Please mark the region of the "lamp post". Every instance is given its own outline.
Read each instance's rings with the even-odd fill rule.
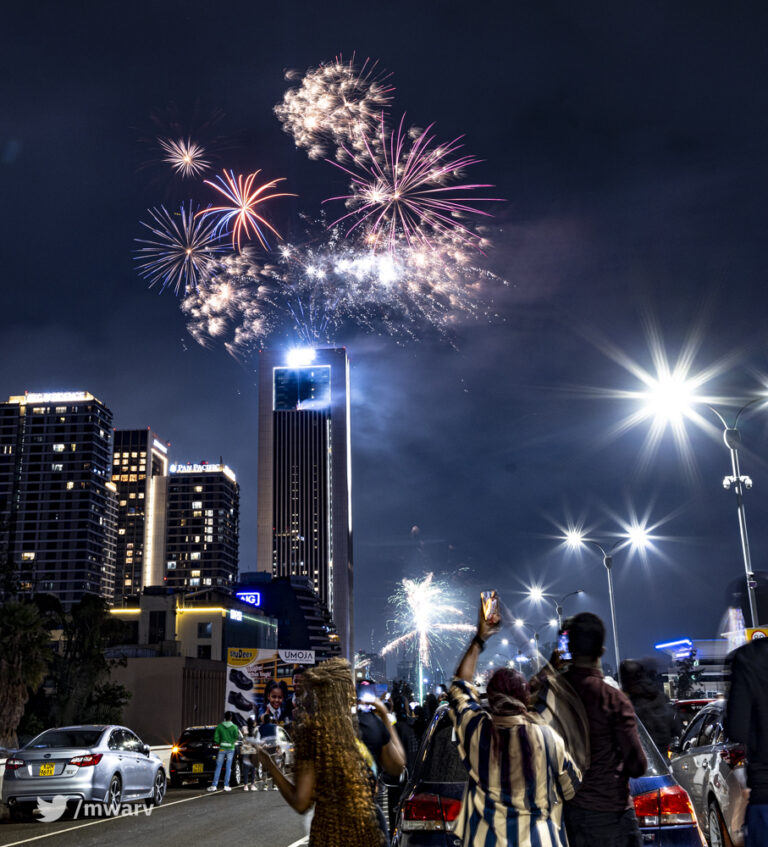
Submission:
[[[569,547],[576,549],[586,545],[591,545],[599,551],[607,575],[613,642],[617,676],[619,675],[620,657],[612,571],[613,563],[613,555],[617,548],[624,545],[628,542],[637,547],[644,547],[649,540],[645,527],[636,525],[630,527],[628,532],[618,539],[607,549],[596,540],[585,537],[580,530],[573,529],[568,531],[565,539]]]
[[[733,422],[730,426],[723,415],[713,406],[707,406],[716,416],[722,425],[724,442],[730,453],[732,474],[724,477],[722,483],[725,491],[733,487],[736,494],[738,519],[741,545],[746,579],[751,621],[753,627],[757,627],[759,623],[756,596],[756,582],[752,567],[744,504],[744,491],[752,488],[752,481],[750,477],[741,474],[738,451],[741,441],[741,436],[738,426],[739,419],[743,413],[762,398],[756,398],[743,406],[735,415]]]
[[[532,624],[526,623],[522,618],[517,618],[514,622],[516,627],[521,628],[529,628],[533,634],[533,640],[535,648],[535,655],[536,671],[540,671],[540,653],[539,648],[540,640],[539,629],[547,625],[554,626],[557,622],[553,619],[546,623],[543,623],[539,626],[533,626]]]
[[[738,425],[741,415],[757,403],[765,402],[765,398],[757,397],[744,404],[736,413],[731,424],[719,410],[704,398],[695,396],[690,385],[683,379],[674,380],[658,378],[649,382],[650,390],[641,394],[647,403],[647,413],[654,416],[658,431],[668,422],[679,435],[685,418],[694,419],[701,427],[705,425],[703,419],[693,412],[694,405],[702,405],[715,415],[723,429],[723,440],[730,454],[732,474],[723,477],[722,484],[725,490],[734,489],[737,502],[737,513],[752,627],[759,626],[756,597],[756,583],[752,567],[744,504],[744,492],[752,487],[751,477],[741,474],[738,451],[742,441]]]
[[[563,623],[563,607],[565,600],[569,597],[584,593],[583,589],[577,589],[566,594],[558,601],[555,602],[555,609],[557,617],[558,629],[561,630]]]

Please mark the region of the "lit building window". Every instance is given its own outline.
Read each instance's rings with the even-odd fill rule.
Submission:
[[[168,561],[167,564],[167,569],[170,570],[176,569],[177,565],[177,561]]]
[[[63,470],[63,464],[59,463],[52,463],[51,468],[52,472],[62,472]]]
[[[202,485],[198,485],[194,487],[194,491],[197,493],[202,493],[203,489],[203,487]]]
[[[121,536],[125,535],[126,531],[125,528],[120,528],[118,531],[118,535],[122,535]]]
[[[190,572],[190,576],[194,577],[198,577],[201,575],[201,571],[199,570],[193,570]]]
[[[190,559],[193,560],[200,560],[201,556],[201,554],[199,551],[195,551],[190,554]]]
[[[74,487],[74,482],[72,481],[68,481],[66,485],[67,490],[72,490]]]
[[[35,553],[33,552],[22,552],[21,556],[21,560],[24,561],[33,561],[35,558]]]
[[[199,586],[200,584],[200,578],[190,578],[189,581],[189,585],[192,586]]]
[[[193,501],[191,505],[193,510],[194,509],[202,509],[202,501]]]
[[[62,443],[54,443],[53,446],[53,452],[60,453],[64,451],[65,447],[66,446]]]

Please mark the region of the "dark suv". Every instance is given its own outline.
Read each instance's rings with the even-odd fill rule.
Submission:
[[[214,774],[219,745],[214,742],[214,735],[216,726],[192,726],[184,730],[172,749],[169,764],[169,779],[171,787],[180,787],[185,780],[196,780],[204,785],[211,783]],[[241,744],[238,740],[233,760],[230,781],[233,786],[241,783],[243,770],[241,755]],[[225,764],[222,768],[222,779],[224,774]]]

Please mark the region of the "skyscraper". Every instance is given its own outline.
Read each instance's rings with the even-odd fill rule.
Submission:
[[[238,568],[239,526],[239,489],[234,472],[225,464],[171,464],[167,502],[166,572],[165,585],[190,592],[208,586],[223,586],[229,588],[234,586]]]
[[[62,392],[54,393],[27,393],[0,404],[0,560],[6,559],[22,594],[51,593],[67,608],[87,594],[100,595],[111,602],[114,590],[116,497],[109,475],[112,450],[112,411],[88,392]]]
[[[150,429],[130,430],[117,429],[114,433],[114,449],[111,478],[117,489],[117,533],[115,601],[120,606],[126,597],[138,595],[145,586],[162,585],[165,574],[166,508],[168,477],[168,447]]]
[[[261,352],[259,368],[258,497],[258,530],[257,569],[278,576],[306,576],[332,617],[338,633],[342,656],[353,658],[353,577],[351,509],[351,464],[349,390],[349,364],[345,349],[322,348],[287,352]]]

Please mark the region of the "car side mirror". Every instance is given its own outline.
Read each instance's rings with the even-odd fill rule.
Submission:
[[[143,744],[141,749],[142,749],[143,754],[148,757],[151,753],[151,750],[149,745],[145,744]]]

